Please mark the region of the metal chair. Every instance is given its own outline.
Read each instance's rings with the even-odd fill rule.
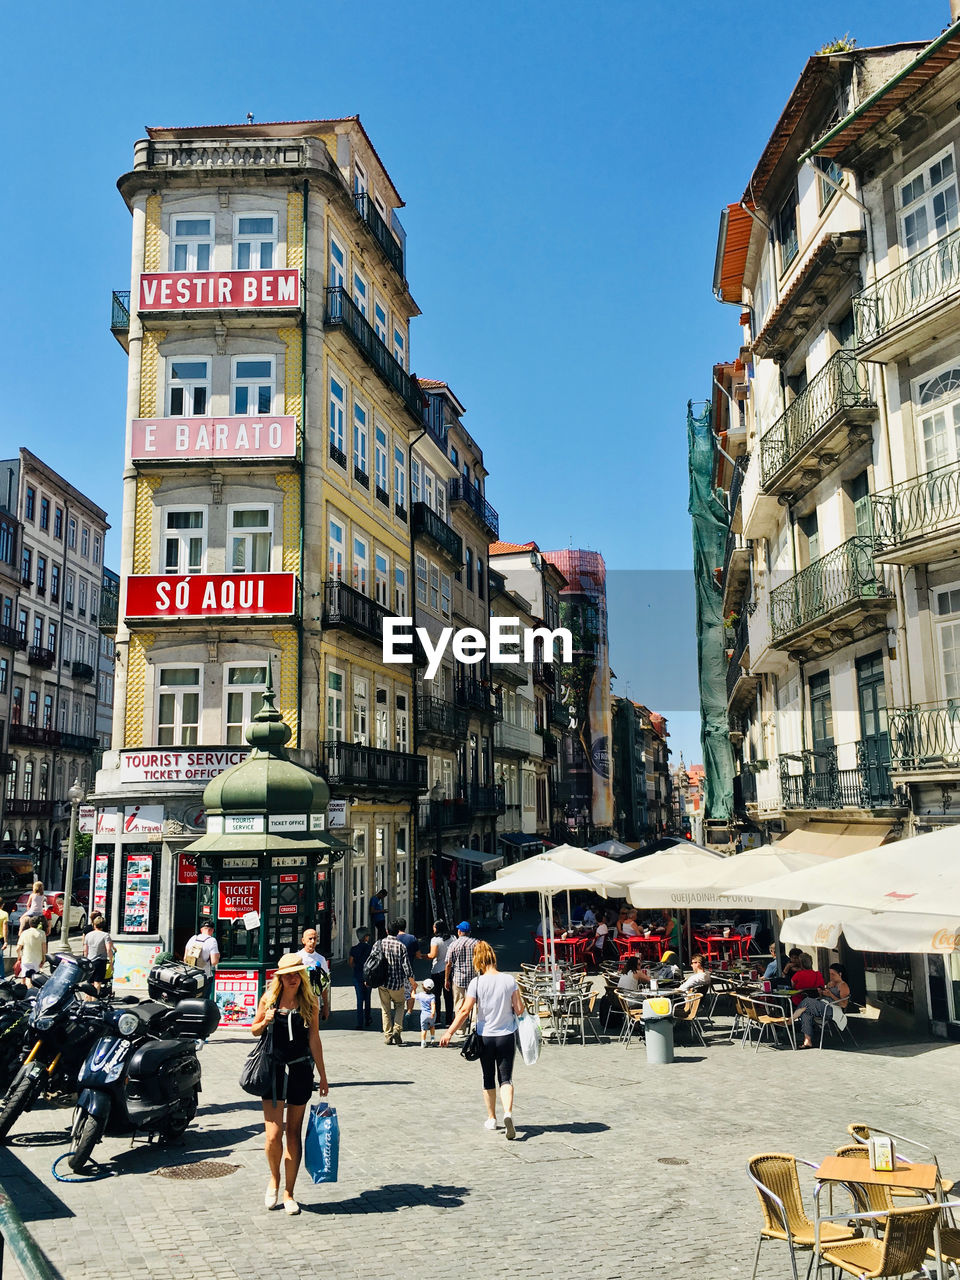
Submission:
[[[819,1249],[818,1271],[822,1261],[862,1280],[910,1276],[920,1271],[933,1246],[934,1234],[941,1211],[939,1203],[895,1210],[887,1214],[882,1238],[863,1237],[853,1240],[821,1243]],[[875,1213],[849,1215],[849,1221],[863,1222],[877,1218]],[[825,1228],[833,1224],[827,1220],[820,1220],[821,1242]]]
[[[778,1044],[778,1032],[782,1029],[786,1031],[788,1039],[792,1048],[792,1020],[781,1013],[769,1013],[770,1009],[776,1007],[763,1002],[762,997],[746,997],[738,994],[736,1001],[738,1014],[742,1016],[744,1025],[741,1047],[752,1039],[753,1028],[757,1026],[758,1034],[755,1050],[757,1053],[765,1035],[769,1032],[772,1042]]]
[[[642,1038],[644,1030],[642,1011],[642,1005],[629,1002],[622,992],[617,992],[617,997],[624,1015],[623,1027],[619,1039],[625,1048],[629,1048],[635,1029],[639,1028]]]
[[[926,1153],[932,1163],[936,1166],[942,1194],[949,1196],[956,1186],[956,1181],[943,1177],[936,1154],[928,1145],[877,1127],[855,1122],[847,1126],[847,1132],[854,1138],[856,1143],[866,1146],[871,1136],[875,1134],[893,1138],[897,1143],[905,1143]],[[896,1188],[893,1193],[895,1197],[908,1199],[923,1198],[922,1192],[904,1188]],[[908,1165],[914,1163],[899,1153],[896,1158],[898,1164]]]
[[[747,1173],[757,1192],[763,1215],[763,1223],[758,1241],[751,1280],[755,1280],[762,1246],[768,1240],[783,1242],[788,1246],[794,1280],[799,1280],[796,1259],[796,1251],[809,1251],[811,1256],[807,1271],[808,1277],[814,1261],[815,1225],[804,1208],[797,1167],[800,1163],[816,1171],[817,1165],[785,1153],[764,1153],[751,1158],[747,1166]],[[854,1239],[857,1233],[854,1229],[831,1223],[821,1228],[821,1242],[832,1244]]]
[[[698,1014],[703,997],[703,992],[689,992],[682,1002],[677,1001],[672,1007],[676,1032],[682,1026],[689,1027],[692,1043],[695,1036],[704,1047],[706,1043],[704,1038],[703,1031],[698,1020]]]

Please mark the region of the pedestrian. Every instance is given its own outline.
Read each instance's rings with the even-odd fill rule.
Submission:
[[[449,1026],[453,1019],[453,991],[446,985],[446,959],[449,946],[452,941],[452,935],[445,921],[438,920],[433,922],[433,933],[427,958],[431,961],[431,975],[435,991],[442,992],[444,1008],[443,1026]],[[439,995],[438,997],[438,1014],[439,1012]]]
[[[411,995],[417,990],[407,947],[399,940],[400,922],[396,919],[390,923],[387,936],[377,942],[387,962],[388,970],[386,983],[378,989],[382,1011],[382,1023],[385,1044],[402,1045],[402,1032],[406,1002],[405,981],[409,979]]]
[[[320,1016],[323,1021],[328,1020],[330,1009],[330,991],[331,981],[329,963],[322,953],[317,950],[318,935],[314,926],[306,926],[301,935],[302,948],[299,954],[307,967],[310,980],[320,1005]]]
[[[315,1063],[319,1077],[318,1090],[322,1098],[329,1092],[319,1032],[319,1005],[306,966],[298,953],[282,955],[271,983],[261,1000],[251,1029],[254,1036],[259,1037],[269,1024],[273,1023],[274,1078],[271,1093],[261,1098],[265,1125],[265,1151],[270,1175],[263,1202],[268,1210],[275,1208],[279,1197],[281,1156],[284,1164],[283,1208],[288,1215],[300,1214],[300,1208],[294,1196],[295,1183],[302,1156],[302,1127],[305,1110],[314,1089],[313,1068]]]
[[[202,968],[205,976],[205,986],[199,997],[205,999],[209,998],[214,982],[214,971],[220,959],[219,947],[214,934],[214,924],[211,918],[204,918],[200,920],[198,932],[189,939],[184,950],[184,963],[193,967]]]
[[[407,948],[412,968],[415,961],[421,958],[418,939],[412,934],[407,931],[407,921],[401,917],[397,920],[400,930],[397,937]],[[406,1013],[413,1013],[414,1005],[413,993],[409,981],[405,981],[404,988]]]
[[[46,909],[46,902],[43,883],[39,881],[35,881],[20,920],[18,933],[22,934],[26,926],[27,919],[43,916]]]
[[[372,1024],[371,1002],[372,992],[363,979],[363,968],[372,948],[369,930],[362,927],[357,930],[357,942],[348,954],[348,963],[352,971],[357,1005],[356,1020],[356,1029],[361,1029]]]
[[[422,984],[422,990],[416,998],[420,1008],[421,1048],[427,1047],[427,1037],[429,1032],[430,1043],[434,1043],[437,1006],[433,980],[427,977]]]
[[[449,947],[447,952],[445,974],[445,988],[450,990],[455,1012],[458,1013],[474,974],[472,954],[478,941],[470,935],[470,923],[462,920],[457,927],[457,938]]]
[[[497,923],[498,930],[502,931],[504,926],[505,898],[503,894],[495,894],[494,899]]]
[[[507,1139],[514,1140],[516,1132],[513,1118],[514,1090],[512,1075],[516,1044],[515,1035],[517,1017],[523,1013],[523,1003],[514,976],[498,971],[494,950],[486,941],[476,941],[472,951],[472,963],[477,975],[469,983],[464,999],[451,1027],[444,1031],[440,1041],[442,1047],[448,1045],[455,1031],[468,1022],[475,1005],[477,1010],[477,1031],[480,1038],[483,1094],[487,1112],[484,1127],[489,1130],[497,1130],[495,1084],[499,1083],[501,1100],[504,1112],[503,1121]]]
[[[377,939],[384,939],[387,933],[386,926],[385,893],[382,888],[375,892],[371,898],[369,907],[371,922],[374,934]]]
[[[20,966],[19,977],[30,985],[30,975],[40,970],[47,958],[47,938],[43,916],[26,916],[23,929],[19,937],[16,952]]]
[[[9,925],[10,904],[5,902],[0,905],[0,937],[2,940],[3,954],[5,954],[9,941],[8,933]]]
[[[101,985],[106,982],[107,970],[113,959],[113,945],[111,937],[103,928],[104,921],[101,913],[97,912],[91,918],[91,928],[83,939],[83,956],[92,962],[91,976],[90,980],[99,992]]]

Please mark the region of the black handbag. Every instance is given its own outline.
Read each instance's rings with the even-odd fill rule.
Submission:
[[[247,1058],[241,1073],[239,1081],[241,1089],[257,1098],[264,1098],[272,1095],[275,1089],[275,1063],[273,1047],[273,1037],[274,1025],[272,1021],[267,1024],[253,1049]]]
[[[460,1051],[462,1057],[468,1061],[474,1061],[480,1058],[481,1052],[481,1038],[477,1030],[479,1014],[479,977],[477,983],[477,998],[474,1009],[474,1020],[472,1028],[469,1032]]]

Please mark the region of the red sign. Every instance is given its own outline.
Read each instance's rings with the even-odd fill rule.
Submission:
[[[260,908],[261,886],[260,881],[235,881],[231,882],[221,881],[218,890],[218,919],[237,919],[251,911],[259,912]]]
[[[297,906],[294,904],[289,905],[280,905],[278,909],[278,914],[282,915],[291,914],[296,914],[297,910]]]
[[[297,883],[299,878],[297,874],[282,874],[279,878],[279,883]]]
[[[249,309],[300,310],[300,274],[297,268],[242,271],[209,272],[154,272],[140,274],[139,312],[226,310]]]
[[[198,885],[198,871],[195,856],[182,852],[178,854],[177,873],[177,886]]]
[[[209,418],[178,418],[135,419],[132,424],[132,460],[137,461],[176,459],[202,459],[291,458],[296,456],[296,419],[291,416],[266,417],[254,418],[228,417],[219,419]]]
[[[169,576],[161,575],[133,575],[128,578],[125,615],[129,618],[236,617],[260,615],[292,615],[296,608],[296,575],[287,573],[239,574]]]

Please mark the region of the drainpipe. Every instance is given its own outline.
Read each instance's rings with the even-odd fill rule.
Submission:
[[[894,566],[893,574],[897,619],[897,640],[902,656],[902,667],[900,675],[900,688],[904,706],[912,705],[913,699],[906,616],[904,574],[904,567],[898,564]],[[878,371],[880,391],[879,400],[881,431],[883,435],[889,481],[892,489],[894,482],[893,474],[885,374],[884,367],[880,366]]]
[[[306,366],[307,360],[307,310],[308,294],[306,288],[306,272],[308,260],[308,225],[309,179],[304,178],[303,183],[302,203],[304,281],[303,308],[301,323],[301,446],[299,500],[300,512],[299,557],[301,580],[301,612],[298,628],[297,701],[298,747],[303,748],[302,719],[303,652],[304,648],[303,587],[305,540],[305,490],[307,434],[306,430],[307,390]]]

